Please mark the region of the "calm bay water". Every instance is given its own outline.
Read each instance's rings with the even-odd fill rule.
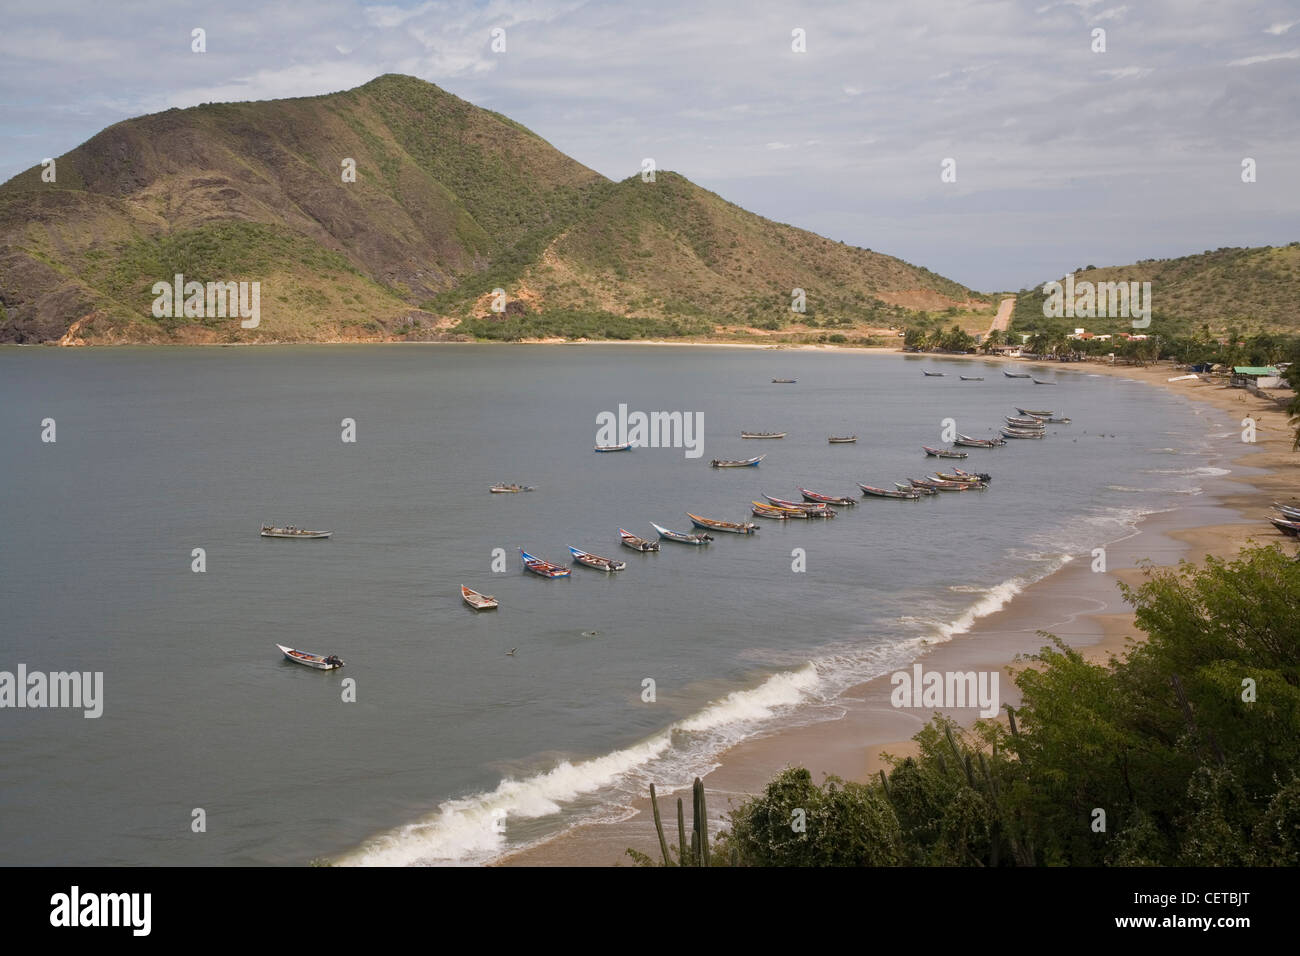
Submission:
[[[300,864],[318,856],[364,863],[474,861],[557,832],[585,816],[616,813],[626,794],[690,782],[723,747],[780,719],[817,719],[837,690],[908,662],[919,640],[949,637],[1067,559],[1122,535],[1137,516],[1195,493],[1204,474],[1203,429],[1183,403],[1152,388],[1065,368],[1032,367],[1058,387],[1005,378],[996,364],[891,356],[672,347],[333,346],[226,349],[0,349],[0,669],[104,671],[104,716],[90,720],[73,710],[0,710],[0,864]],[[866,499],[831,521],[764,523],[755,537],[718,536],[707,549],[664,543],[660,554],[639,555],[618,546],[618,527],[654,537],[649,521],[689,532],[688,511],[738,522],[761,492],[797,499],[797,486],[856,496],[858,481],[881,486],[935,469],[919,445],[937,443],[946,416],[965,433],[984,436],[1018,405],[1051,408],[1074,418],[1043,441],[1014,441],[956,464],[994,475],[991,489],[912,502]],[[703,458],[672,448],[594,455],[597,413],[628,408],[704,413]],[[521,572],[516,547],[567,564],[569,544],[629,562],[613,577],[576,566],[570,578],[550,582]],[[276,642],[346,659],[343,670],[320,674],[282,660]],[[327,542],[260,539],[262,521],[335,530]],[[502,609],[477,615],[460,604],[459,583],[497,595]],[[769,454],[758,469],[713,470],[707,460]],[[531,494],[489,495],[496,480],[536,485]],[[741,441],[740,429],[789,431],[783,441]],[[191,572],[192,548],[206,549],[207,573]],[[343,418],[356,420],[356,443],[340,441]],[[56,420],[57,442],[41,443],[44,418]],[[807,573],[792,572],[793,549],[806,549]],[[507,572],[491,572],[494,548],[506,550]],[[857,445],[827,445],[827,435],[851,433]],[[194,809],[206,812],[206,833],[191,832]],[[344,679],[354,679],[356,702],[342,701]],[[655,681],[656,701],[642,700],[645,679]]]

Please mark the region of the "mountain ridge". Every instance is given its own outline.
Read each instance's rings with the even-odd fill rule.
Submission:
[[[752,214],[670,170],[614,182],[559,151],[535,132],[420,79],[388,73],[354,89],[317,96],[172,109],[115,123],[55,160],[55,182],[46,183],[38,165],[0,185],[0,342],[330,341],[478,335],[489,322],[583,331],[591,325],[622,336],[633,327],[655,334],[708,334],[727,327],[772,330],[894,326],[923,306],[957,314],[990,309],[989,298],[921,267]],[[259,281],[262,289],[261,323],[249,330],[225,317],[154,318],[150,288],[177,275],[201,282]],[[791,311],[797,288],[805,291],[806,311]],[[343,180],[346,160],[355,160],[355,182]],[[499,304],[505,292],[505,318],[482,304]]]

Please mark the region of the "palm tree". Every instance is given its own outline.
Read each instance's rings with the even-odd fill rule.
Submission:
[[[1029,351],[1036,356],[1044,354],[1048,350],[1049,346],[1050,340],[1047,334],[1041,331],[1037,331],[1031,335],[1026,345]]]

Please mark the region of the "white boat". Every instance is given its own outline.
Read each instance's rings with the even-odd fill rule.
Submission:
[[[325,670],[338,669],[346,663],[334,655],[323,656],[300,651],[278,644],[276,645],[288,660],[316,669]]]
[[[609,573],[620,571],[626,569],[626,563],[618,560],[600,556],[570,546],[569,550],[577,562],[597,570]]]
[[[328,538],[332,535],[332,531],[310,531],[293,526],[277,527],[262,524],[260,534],[264,537],[287,538]]]
[[[492,596],[483,594],[467,587],[462,584],[461,589],[462,597],[465,603],[475,610],[493,609],[498,607],[498,601]]]
[[[633,447],[633,443],[629,441],[624,443],[613,445],[597,445],[593,447],[596,452],[619,452],[629,450]]]

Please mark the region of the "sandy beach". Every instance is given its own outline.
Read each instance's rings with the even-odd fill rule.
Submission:
[[[1140,639],[1131,611],[1122,600],[1117,583],[1139,584],[1144,573],[1140,565],[1171,566],[1182,560],[1198,562],[1208,555],[1231,557],[1247,544],[1285,541],[1288,554],[1295,551],[1294,539],[1285,539],[1263,517],[1272,501],[1300,498],[1300,453],[1291,452],[1292,431],[1279,404],[1244,391],[1199,381],[1167,381],[1182,373],[1169,363],[1139,367],[1072,362],[1062,370],[1120,376],[1173,392],[1193,402],[1209,435],[1219,435],[1202,464],[1231,469],[1231,475],[1204,479],[1203,493],[1140,520],[1131,535],[1106,547],[1106,573],[1094,573],[1088,560],[1076,560],[1031,585],[950,641],[933,644],[920,658],[927,671],[999,670],[1002,703],[1019,704],[1012,676],[1028,664],[1015,658],[1036,652],[1046,643],[1039,631],[1052,632],[1094,662],[1124,655],[1131,642]],[[911,738],[931,714],[891,706],[888,676],[849,689],[834,702],[842,712],[840,719],[786,727],[746,740],[723,754],[717,767],[705,777],[711,831],[722,829],[729,806],[762,789],[778,771],[789,766],[805,766],[819,782],[827,774],[862,782],[886,765],[886,755],[906,755],[915,748]],[[633,865],[625,850],[630,847],[657,857],[657,841],[646,795],[618,822],[579,826],[552,840],[505,856],[497,865],[535,866],[546,865],[590,866]],[[666,822],[675,819],[676,792],[659,794]],[[1256,442],[1241,442],[1242,420],[1249,416],[1256,422]],[[979,716],[973,708],[947,712],[968,727]],[[892,352],[896,350],[837,348],[841,351]],[[926,356],[938,362],[948,356]]]

